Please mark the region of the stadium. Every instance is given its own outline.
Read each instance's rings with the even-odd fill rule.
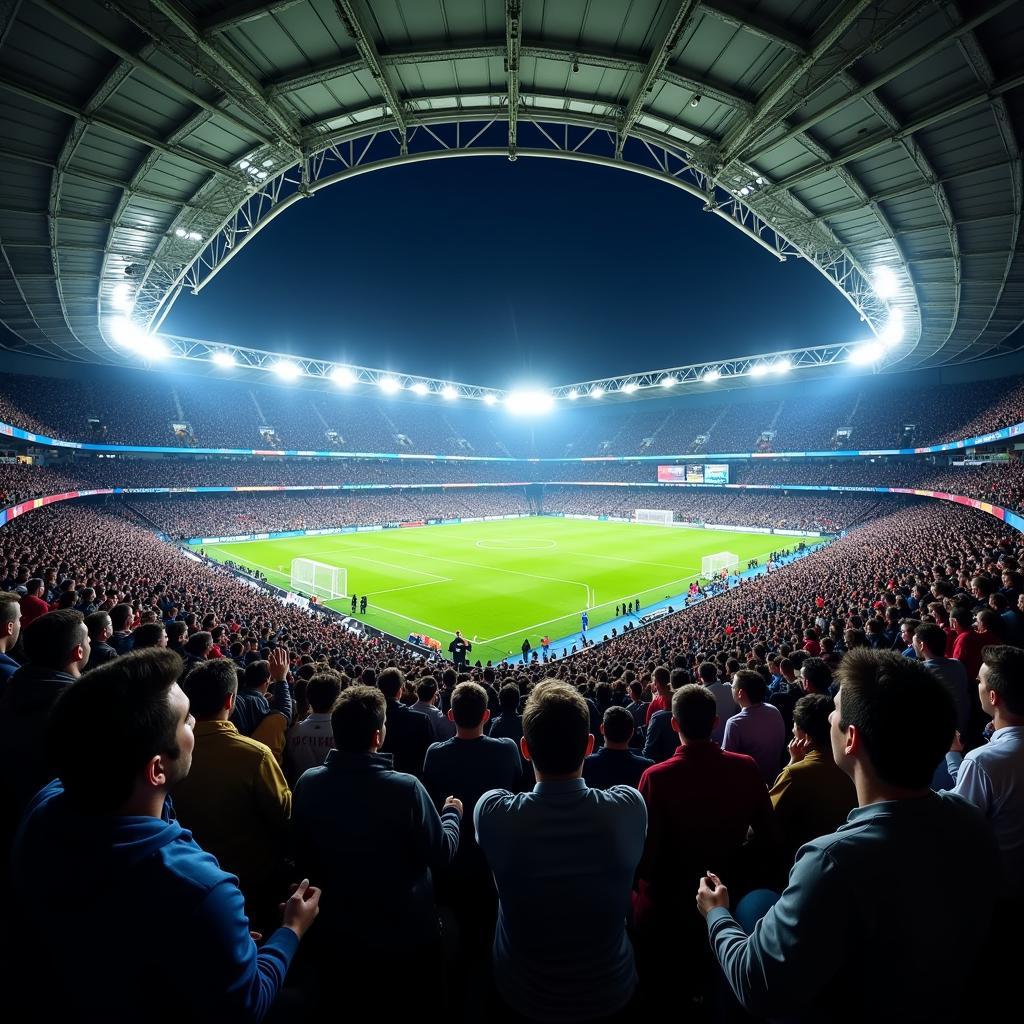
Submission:
[[[1024,950],[1015,912],[1024,910],[1024,9],[1014,0],[17,0],[0,4],[0,822],[6,892],[0,953],[44,1020],[307,1021],[330,1011],[526,1022],[633,1022],[672,1008],[699,1022],[969,1019]],[[957,970],[944,969],[954,922]]]

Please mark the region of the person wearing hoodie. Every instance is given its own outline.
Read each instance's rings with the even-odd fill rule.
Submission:
[[[0,853],[6,853],[22,813],[31,799],[54,775],[45,736],[50,710],[62,692],[75,682],[90,657],[90,641],[82,613],[67,609],[47,613],[32,621],[22,632],[22,642],[27,662],[12,675],[0,695]]]
[[[251,934],[236,878],[223,870],[174,819],[167,792],[188,774],[194,745],[189,701],[177,683],[182,661],[174,652],[157,648],[131,653],[82,677],[64,693],[52,712],[49,737],[58,777],[35,796],[19,830],[11,859],[19,942],[12,944],[19,979],[45,995],[47,1018],[68,1020],[256,1022],[262,1020],[279,993],[298,944],[318,913],[320,892],[304,878],[284,905],[282,925],[257,949],[261,937]]]

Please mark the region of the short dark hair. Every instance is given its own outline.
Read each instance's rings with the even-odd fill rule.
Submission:
[[[20,598],[18,594],[4,591],[0,591],[0,627],[4,626],[15,621],[18,613],[16,609],[20,610]]]
[[[891,651],[879,651],[865,648],[847,652],[840,664],[837,675],[840,686],[840,729],[844,731],[851,725],[856,727],[866,754],[879,779],[886,784],[910,788],[926,788],[953,739],[956,725],[956,714],[952,697],[943,682],[923,664]]]
[[[150,622],[141,624],[132,633],[133,649],[136,650],[159,645],[160,637],[166,632],[162,622]]]
[[[989,669],[986,679],[987,685],[1000,696],[1008,711],[1014,715],[1024,715],[1024,649],[1007,645],[989,645],[982,649],[983,665]]]
[[[824,751],[830,751],[830,716],[835,707],[832,699],[822,692],[815,692],[804,696],[797,701],[793,710],[793,723],[809,736],[817,748]]]
[[[533,689],[527,700],[523,716],[523,732],[531,759],[540,772],[552,775],[564,775],[579,769],[586,755],[590,726],[589,710],[586,702],[575,687],[553,679],[545,679]]]
[[[270,678],[270,666],[268,660],[258,660],[250,663],[245,669],[242,684],[244,689],[257,689],[262,686],[264,682]]]
[[[745,669],[736,672],[733,677],[737,689],[742,689],[753,704],[763,703],[767,695],[767,684],[763,676],[759,672]]]
[[[814,693],[821,694],[826,693],[832,681],[832,674],[827,664],[820,658],[811,657],[805,660],[801,668],[802,676]]]
[[[181,620],[175,620],[167,623],[165,627],[168,637],[169,642],[179,641],[186,635],[188,627],[187,623]]]
[[[672,700],[672,716],[678,724],[680,734],[688,740],[698,741],[709,740],[717,714],[717,702],[705,685],[689,684],[674,692]]]
[[[181,685],[189,699],[193,714],[199,718],[208,718],[218,713],[224,706],[228,694],[237,694],[238,686],[237,668],[233,662],[227,659],[212,659],[197,664],[186,676]]]
[[[108,611],[95,611],[84,617],[84,621],[90,638],[94,638],[96,634],[104,631],[110,619]],[[2,601],[2,595],[0,595],[0,601]]]
[[[479,726],[488,707],[488,695],[484,687],[479,684],[471,682],[463,682],[455,686],[451,696],[451,706],[452,716],[457,726],[466,729],[473,729]]]
[[[114,631],[124,631],[134,616],[132,606],[126,603],[121,603],[112,607],[109,613]]]
[[[339,694],[331,715],[331,724],[336,748],[340,751],[352,753],[365,753],[369,751],[375,732],[384,728],[387,709],[387,702],[383,692],[375,686],[355,685],[344,690]]]
[[[48,744],[51,760],[71,802],[94,813],[112,812],[131,795],[139,770],[156,754],[180,757],[177,741],[178,720],[167,698],[183,668],[179,655],[161,648],[130,653],[90,672],[65,690],[54,706],[49,723]]]
[[[942,658],[946,650],[947,636],[940,626],[934,623],[920,623],[914,631],[914,636],[931,652]]]
[[[310,706],[315,713],[326,713],[331,711],[341,692],[344,687],[345,679],[340,673],[332,671],[320,671],[313,675],[309,680],[306,686],[306,698]]]
[[[698,676],[704,685],[709,685],[717,681],[718,677],[718,667],[714,662],[706,661],[700,664],[698,668]]]
[[[197,631],[190,636],[185,646],[186,652],[192,655],[204,655],[213,647],[212,634],[207,631]]]
[[[46,613],[33,620],[22,632],[22,644],[29,663],[34,666],[58,670],[68,665],[73,649],[84,640],[84,617],[81,612],[71,609],[62,609]]]
[[[417,695],[420,701],[428,702],[438,693],[438,685],[435,679],[431,676],[426,676],[421,678],[417,685],[416,690]]]
[[[632,716],[625,708],[614,705],[607,708],[604,713],[602,722],[605,738],[608,742],[619,743],[628,742],[634,733],[634,722]]]
[[[501,687],[499,694],[499,700],[503,714],[508,714],[513,715],[517,714],[521,697],[519,687],[513,683],[508,683]]]
[[[389,667],[380,672],[376,679],[376,686],[388,700],[397,700],[405,685],[404,675],[400,669],[393,667]]]

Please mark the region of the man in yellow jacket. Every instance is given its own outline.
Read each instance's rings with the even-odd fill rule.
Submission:
[[[238,876],[250,918],[256,922],[274,915],[281,891],[286,891],[285,854],[292,800],[286,780],[275,756],[265,744],[240,734],[230,718],[238,685],[236,665],[228,659],[216,659],[201,663],[189,673],[182,684],[195,718],[195,746],[191,772],[174,789],[172,797],[180,823],[191,831],[202,847],[214,855],[222,868]]]

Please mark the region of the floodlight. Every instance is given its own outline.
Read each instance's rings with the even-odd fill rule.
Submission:
[[[566,397],[571,401],[575,401],[579,398],[579,393],[577,389],[573,388],[568,392]]]
[[[401,389],[401,384],[395,377],[381,377],[378,382],[378,386],[387,394],[393,394]]]
[[[505,403],[510,412],[517,414],[542,414],[548,412],[553,408],[554,400],[549,393],[539,390],[525,390],[510,393],[505,399]]]
[[[250,165],[250,161],[246,159],[243,159],[238,162],[238,167],[243,170],[247,169]]]
[[[884,354],[884,347],[879,341],[870,341],[862,344],[852,350],[847,360],[856,365],[867,365],[875,362],[882,358]]]
[[[897,295],[900,289],[899,281],[892,269],[886,266],[881,266],[874,272],[874,290],[877,297],[884,301],[892,298]]]
[[[593,387],[590,392],[590,395],[592,398],[599,399],[605,394],[604,388],[598,385]]]
[[[258,171],[256,177],[260,180],[265,180],[268,176],[268,171]]]
[[[673,375],[670,374],[663,378],[661,382],[661,387],[670,388],[674,386],[678,383],[678,379]]]
[[[889,319],[885,327],[878,335],[880,341],[887,346],[892,346],[898,344],[903,340],[904,334],[903,320],[904,316],[902,309],[898,308],[894,308],[890,310]]]
[[[169,357],[171,353],[167,346],[157,335],[147,334],[143,334],[139,344],[136,348],[136,353],[143,358],[148,360],[161,359]]]
[[[459,397],[457,389],[450,385],[446,385],[441,389],[441,394],[443,398],[449,401],[455,400]]]
[[[301,375],[302,371],[296,364],[286,360],[280,360],[271,366],[271,370],[282,379],[288,381],[292,381],[296,379]]]
[[[638,390],[638,385],[634,382],[628,382],[622,386],[621,391],[627,394],[632,394]]]
[[[213,363],[222,368],[228,369],[234,366],[236,362],[234,354],[227,350],[218,350],[213,353],[211,357]]]
[[[330,377],[333,382],[340,386],[345,387],[350,385],[355,382],[355,375],[350,368],[342,366],[337,366],[331,373]]]
[[[770,367],[764,363],[759,363],[752,366],[749,371],[751,376],[756,377],[762,377],[766,375],[770,372]]]
[[[772,364],[771,369],[772,372],[778,374],[783,374],[788,372],[792,367],[792,362],[788,357],[784,357],[777,360]]]
[[[271,168],[274,164],[274,160],[269,158],[262,161],[262,166],[265,168]]]
[[[131,310],[133,303],[131,287],[122,282],[115,286],[111,298],[111,303],[114,308],[126,312]]]
[[[707,369],[702,376],[703,381],[710,383],[720,380],[722,375],[720,371],[716,369]]]
[[[750,194],[750,188],[745,186],[739,189],[739,195],[744,197]]]
[[[196,242],[202,241],[202,235],[197,232],[193,231],[188,233],[188,240]]]
[[[181,227],[176,228],[174,233],[177,238],[181,239],[185,239],[188,235],[187,230]]]
[[[422,396],[429,394],[429,387],[424,381],[418,381],[411,386],[411,390],[416,394]]]
[[[146,333],[141,327],[125,316],[120,316],[113,319],[110,323],[110,333],[116,343],[124,348],[135,351],[140,350],[145,343]]]
[[[488,393],[483,396],[483,400],[485,404],[489,406],[493,406],[497,401],[497,397],[492,393]]]

